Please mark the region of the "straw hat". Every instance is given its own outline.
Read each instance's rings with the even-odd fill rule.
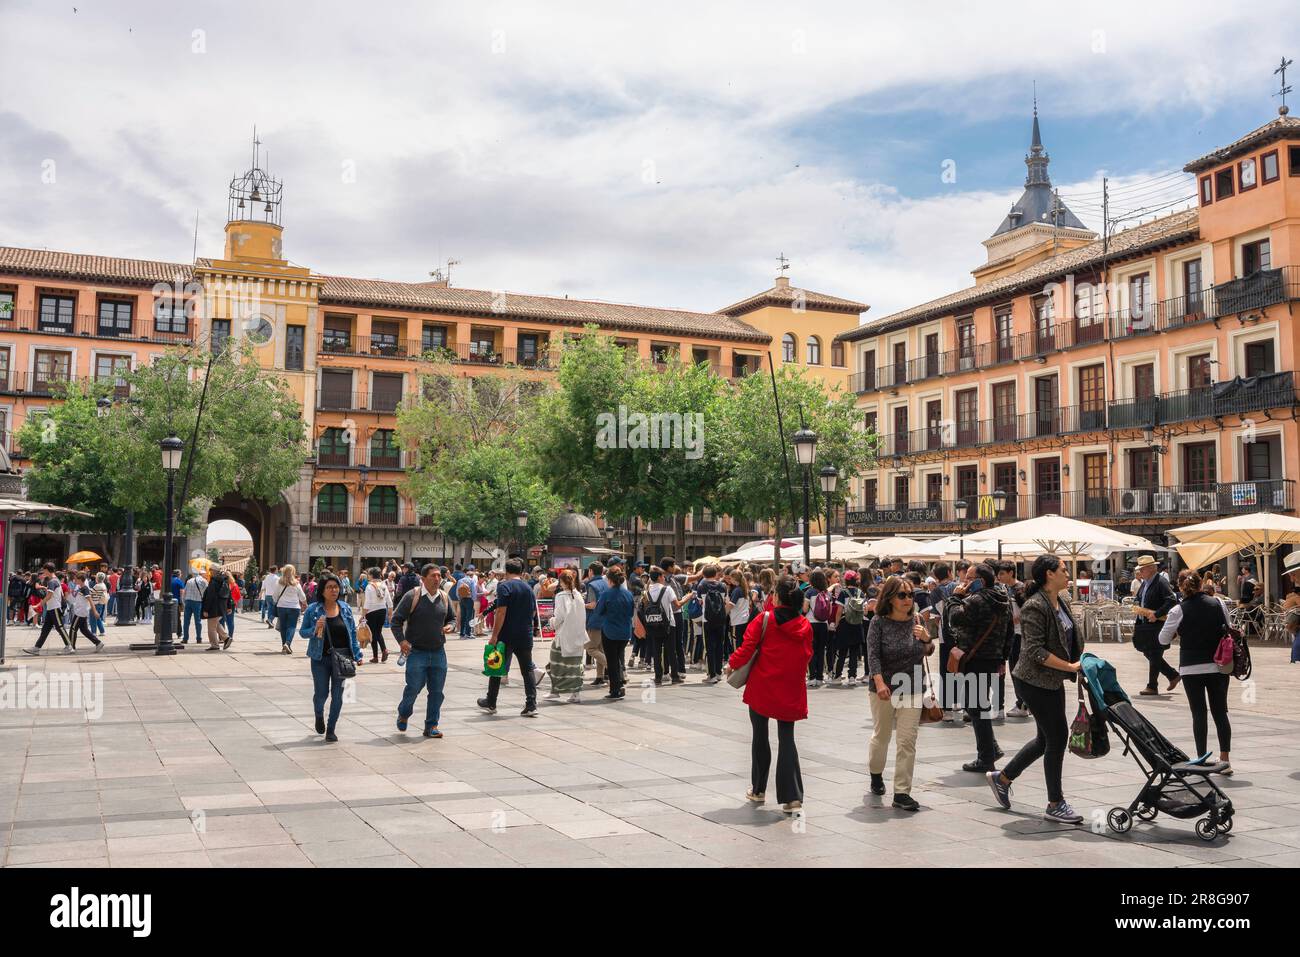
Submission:
[[[1154,566],[1159,564],[1157,560],[1152,556],[1143,554],[1138,557],[1135,564],[1137,568],[1142,568],[1148,566]]]

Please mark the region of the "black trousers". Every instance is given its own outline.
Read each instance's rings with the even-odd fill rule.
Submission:
[[[386,651],[383,635],[383,630],[387,612],[383,608],[366,613],[365,619],[370,629],[372,637],[372,656],[376,656],[380,653]]]
[[[962,679],[961,694],[963,700],[958,702],[970,716],[977,747],[977,757],[980,762],[989,766],[994,764],[998,747],[993,728],[992,719],[1001,703],[1000,690],[996,692],[998,662],[981,661],[972,663],[967,671],[954,677]]]
[[[41,648],[52,630],[57,630],[65,646],[71,646],[68,636],[64,630],[61,619],[62,609],[47,609],[43,615],[41,632],[35,644],[35,648]]]
[[[1193,734],[1197,756],[1206,754],[1208,749],[1207,702],[1209,712],[1213,717],[1220,751],[1227,754],[1231,749],[1231,728],[1228,715],[1227,700],[1230,678],[1226,673],[1185,675],[1182,682],[1192,713]]]
[[[1162,675],[1171,682],[1178,674],[1177,670],[1164,660],[1166,646],[1162,645],[1154,635],[1147,639],[1149,643],[1143,647],[1143,653],[1149,664],[1147,688],[1156,689],[1158,676]]]
[[[778,751],[776,774],[777,800],[783,804],[798,801],[802,802],[804,792],[794,734],[794,721],[777,721]],[[768,727],[769,719],[750,708],[750,715],[753,732],[752,747],[752,770],[751,787],[754,794],[765,793],[771,765],[771,751]]]
[[[824,680],[825,668],[827,649],[830,642],[830,635],[827,623],[815,621],[812,623],[813,643],[813,655],[809,665],[809,680]]]
[[[70,635],[72,647],[75,647],[76,638],[79,633],[84,635],[96,646],[102,643],[99,640],[89,629],[88,622],[86,618],[78,616],[74,616],[72,622]]]
[[[845,648],[838,649],[834,670],[834,675],[837,679],[842,677],[845,663],[848,662],[848,676],[856,679],[859,660],[862,653],[863,645],[856,644]]]
[[[688,624],[683,614],[679,611],[676,617],[676,626],[674,651],[678,673],[686,673],[686,648]]]
[[[513,648],[507,645],[505,655],[505,667],[508,674],[511,658],[518,662],[522,674],[525,692],[526,706],[534,707],[536,703],[536,689],[533,679],[532,648]],[[487,700],[492,707],[496,706],[498,696],[501,683],[500,677],[490,677]]]
[[[647,637],[646,641],[653,662],[655,682],[662,682],[665,672],[669,673],[672,680],[678,680],[681,676],[677,660],[676,650],[677,646],[676,637],[676,628],[669,626],[661,637]]]
[[[1022,637],[1018,632],[1012,638],[1008,660],[1007,673],[1011,675],[1013,689],[1015,693],[1015,706],[1024,707],[1024,699],[1021,679],[1015,677],[1013,672],[1020,654]]]
[[[1036,725],[1037,733],[1035,739],[1025,744],[1002,770],[1007,778],[1014,781],[1028,766],[1041,757],[1044,761],[1044,772],[1049,801],[1055,803],[1063,800],[1062,779],[1063,764],[1068,738],[1068,728],[1065,710],[1065,687],[1050,691],[1026,682],[1022,682],[1022,689]]]
[[[609,684],[609,694],[618,695],[622,693],[625,684],[624,665],[624,656],[628,641],[612,639],[602,631],[602,647],[607,659],[606,665]]]
[[[706,623],[704,625],[704,637],[708,671],[708,677],[720,676],[722,672],[722,663],[723,649],[727,634],[727,623]]]
[[[944,711],[955,710],[955,705],[953,701],[951,682],[948,678],[946,668],[950,650],[956,646],[955,642],[941,640],[937,665],[936,684],[935,690],[937,702]]]

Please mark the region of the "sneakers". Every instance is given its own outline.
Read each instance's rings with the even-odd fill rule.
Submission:
[[[233,641],[233,637],[227,636],[223,641],[222,646],[223,650],[228,650],[231,645]]]
[[[1002,808],[1009,810],[1011,806],[1010,799],[1010,783],[1002,784],[1001,777],[1001,773],[997,771],[989,771],[986,775],[987,780],[995,798],[995,799]]]
[[[1067,801],[1063,800],[1057,804],[1048,806],[1043,815],[1043,819],[1068,824],[1080,824],[1085,819],[1073,809]]]
[[[399,715],[396,719],[396,727],[399,732],[407,732],[408,723],[408,719],[404,718]],[[318,726],[318,734],[323,730],[323,719],[319,717],[317,718]]]
[[[338,739],[336,735],[333,731],[328,731],[325,735],[325,742],[337,743]]]
[[[1006,717],[1011,718],[1026,718],[1030,716],[1028,709],[1021,706],[1014,706],[1006,711]]]
[[[919,810],[920,805],[908,794],[895,794],[892,801],[892,807],[912,812]]]
[[[793,814],[801,811],[802,807],[801,801],[794,801],[783,804],[781,809],[784,813]]]
[[[580,704],[580,693],[575,692],[566,699],[566,703],[573,704]]]
[[[962,770],[971,773],[987,773],[996,770],[992,764],[985,764],[977,759],[969,762],[962,765]]]
[[[751,789],[747,791],[746,798],[748,802],[760,805],[765,803],[765,793],[755,793]]]
[[[94,647],[93,653],[98,653],[102,651],[105,647],[105,643],[101,641],[96,643]]]
[[[949,710],[945,710],[943,720],[948,723],[954,723],[958,721],[958,716],[957,712]]]
[[[443,733],[436,727],[432,727],[430,728],[426,728],[423,732],[423,736],[427,738],[440,738],[444,737]]]
[[[26,654],[35,656],[39,656],[41,653],[40,649],[33,647],[29,648],[23,648],[22,651]]]
[[[813,689],[822,687],[823,683],[820,679],[812,679],[807,682],[807,688]]]
[[[496,714],[496,705],[489,703],[488,698],[477,699],[477,706],[483,711],[488,714]]]
[[[1144,688],[1138,693],[1142,696],[1155,696],[1159,694],[1157,689],[1147,687],[1149,688]]]
[[[524,709],[521,712],[521,716],[524,717],[534,718],[538,716],[539,712],[535,705],[526,705]]]
[[[1220,770],[1217,773],[1223,776],[1232,776],[1234,772],[1230,764],[1227,764]]]
[[[855,687],[858,682],[856,677],[850,677],[846,679],[846,687]]]
[[[561,696],[558,692],[553,690],[544,695],[544,700],[559,700]]]
[[[65,655],[70,654],[75,654],[75,647],[71,646],[65,646],[60,653]]]
[[[594,678],[588,687],[599,687],[607,685],[608,679],[602,676]]]
[[[883,774],[878,774],[872,773],[870,776],[870,790],[873,795],[885,795],[886,788],[883,779]]]
[[[288,655],[292,654],[290,646],[286,644],[282,644],[282,653]]]

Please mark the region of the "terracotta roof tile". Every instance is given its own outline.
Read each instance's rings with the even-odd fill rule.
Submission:
[[[193,266],[184,264],[14,247],[0,246],[0,272],[60,277],[82,280],[95,280],[136,284],[171,283],[179,276],[185,282],[193,277]]]
[[[866,323],[836,337],[842,341],[856,341],[995,300],[1002,300],[1069,274],[1096,267],[1103,260],[1103,242],[1098,240],[1020,270]],[[1199,213],[1193,209],[1169,215],[1118,233],[1110,238],[1105,258],[1113,261],[1198,235]]]
[[[1280,139],[1290,137],[1300,137],[1300,118],[1288,116],[1279,116],[1228,145],[1213,151],[1189,163],[1184,167],[1184,171],[1194,173],[1210,168],[1246,152],[1255,147]]]
[[[720,315],[739,316],[769,305],[782,306],[791,306],[799,296],[806,307],[848,313],[859,314],[866,311],[870,308],[867,304],[778,283],[771,288],[734,304],[717,311]]]
[[[426,283],[410,283],[332,276],[325,276],[319,297],[322,304],[386,307],[435,312],[446,312],[574,325],[594,323],[603,327],[670,334],[769,342],[770,336],[737,319],[723,315],[595,301],[496,292],[453,287],[441,287]]]

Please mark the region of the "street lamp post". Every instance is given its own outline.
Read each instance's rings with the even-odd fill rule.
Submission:
[[[520,509],[516,515],[516,523],[518,539],[518,551],[522,560],[523,559],[525,532],[528,521],[528,513],[526,509]]]
[[[175,631],[175,599],[171,585],[171,571],[173,564],[175,475],[180,467],[183,447],[183,441],[174,435],[160,441],[162,465],[167,475],[167,493],[165,507],[165,534],[163,564],[163,578],[161,615],[157,617],[155,626],[158,636],[156,656],[167,656],[176,654],[173,638]]]
[[[821,488],[825,497],[826,519],[825,533],[826,553],[826,560],[828,567],[832,559],[831,528],[832,517],[831,498],[836,489],[838,480],[838,472],[833,466],[825,465],[819,473]]]
[[[810,550],[810,470],[815,461],[816,454],[817,434],[805,426],[796,431],[792,437],[795,450],[797,463],[803,467],[803,551],[805,566],[811,565]]]
[[[1001,525],[1001,519],[1007,503],[1007,493],[1001,489],[997,489],[992,494],[993,503],[995,516],[997,524]],[[1000,563],[1002,560],[1002,542],[1000,537],[997,544],[998,551],[997,556]]]
[[[968,503],[964,500],[958,500],[954,502],[954,510],[959,522],[959,560],[964,560],[964,536],[965,518],[967,513]]]

